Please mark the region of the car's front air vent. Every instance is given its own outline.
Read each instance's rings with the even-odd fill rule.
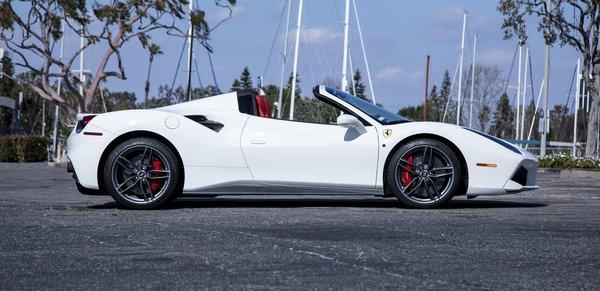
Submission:
[[[511,179],[513,181],[523,186],[526,186],[527,182],[527,170],[522,166],[520,166],[515,173]]]
[[[211,120],[207,119],[205,116],[201,115],[188,115],[190,116],[185,116],[185,117],[194,121],[216,132],[219,132],[224,126],[224,125],[218,122]]]

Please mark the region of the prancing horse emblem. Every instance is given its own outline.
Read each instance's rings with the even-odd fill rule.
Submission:
[[[392,134],[392,129],[384,129],[383,131],[383,135],[385,138],[389,138]]]

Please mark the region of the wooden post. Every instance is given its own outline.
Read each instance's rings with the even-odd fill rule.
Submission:
[[[429,75],[430,59],[430,55],[427,55],[426,60],[425,79],[425,85],[424,100],[422,114],[423,115],[422,119],[423,121],[427,121],[427,113],[428,95],[429,87],[428,89],[429,81]]]

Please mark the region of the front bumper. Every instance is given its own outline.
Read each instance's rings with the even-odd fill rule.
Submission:
[[[528,158],[523,160],[515,170],[510,179],[506,183],[504,187],[504,191],[508,194],[516,193],[524,191],[528,191],[533,190],[541,188],[536,185],[537,173],[538,166],[537,159],[533,158]]]

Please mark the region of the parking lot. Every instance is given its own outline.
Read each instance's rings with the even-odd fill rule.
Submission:
[[[165,209],[153,211],[132,211],[119,209],[110,197],[83,196],[77,193],[71,177],[61,168],[5,169],[0,169],[0,289],[67,288],[71,289],[192,288],[263,289],[364,288],[505,289],[599,289],[600,282],[600,182],[590,179],[562,180],[554,173],[542,173],[538,180],[543,189],[523,194],[498,197],[481,197],[471,200],[456,197],[447,208],[436,210],[402,209],[395,200],[364,196],[323,197],[309,196],[248,197],[236,196],[199,199],[178,199]]]

